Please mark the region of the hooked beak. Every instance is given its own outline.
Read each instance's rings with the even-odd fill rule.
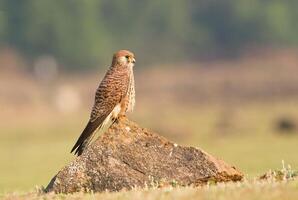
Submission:
[[[136,62],[135,58],[131,58],[131,62],[135,64]]]

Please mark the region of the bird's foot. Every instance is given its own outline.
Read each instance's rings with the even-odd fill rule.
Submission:
[[[112,118],[113,123],[119,123],[120,120],[126,117],[124,114],[122,115],[118,115],[118,117],[114,118]]]

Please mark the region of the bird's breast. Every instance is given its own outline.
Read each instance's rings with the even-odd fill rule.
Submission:
[[[127,95],[128,105],[127,110],[128,112],[132,112],[135,104],[135,88],[134,79],[133,70],[131,70],[129,80],[128,90]]]

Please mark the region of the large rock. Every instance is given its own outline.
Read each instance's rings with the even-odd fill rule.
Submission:
[[[112,125],[107,132],[100,137],[81,155],[60,171],[51,181],[45,190],[49,192],[53,191],[57,193],[69,193],[81,191],[92,191],[96,192],[107,191],[118,191],[122,189],[130,189],[136,187],[172,185],[178,185],[182,186],[191,185],[195,186],[204,184],[210,181],[214,182],[231,181],[240,181],[244,175],[233,167],[197,148],[179,146],[148,130],[140,127],[135,123],[130,121],[126,118],[122,118]]]

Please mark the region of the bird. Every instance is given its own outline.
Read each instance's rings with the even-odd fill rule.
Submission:
[[[135,102],[135,89],[133,69],[136,61],[133,53],[127,50],[118,50],[113,56],[111,65],[105,75],[103,79],[96,90],[94,104],[91,111],[90,118],[86,126],[73,147],[71,152],[78,156],[80,156],[86,148],[91,142],[96,132],[102,129],[107,127],[113,123],[122,116],[125,116],[127,112],[132,112],[134,108]]]

